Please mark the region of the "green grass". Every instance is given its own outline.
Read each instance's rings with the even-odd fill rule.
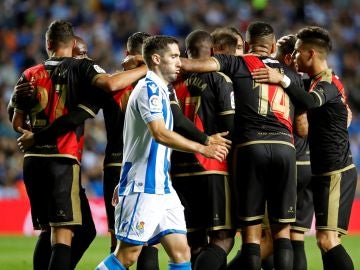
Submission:
[[[32,270],[32,254],[36,240],[36,237],[17,236],[0,236],[0,266],[1,270]],[[89,270],[94,269],[99,262],[108,255],[109,245],[109,238],[105,236],[98,236],[87,251],[78,265],[77,270]],[[316,246],[315,240],[313,236],[306,236],[306,249],[308,261],[308,270],[318,270],[322,269],[321,259],[320,254]],[[348,251],[354,262],[355,269],[360,269],[360,262],[359,258],[360,254],[360,235],[351,235],[343,238],[343,244]],[[167,257],[164,251],[161,249],[159,257],[161,269],[167,269]],[[234,248],[228,257],[229,260],[235,255],[239,247],[240,243],[238,237],[234,247]],[[134,265],[131,269],[137,269]]]

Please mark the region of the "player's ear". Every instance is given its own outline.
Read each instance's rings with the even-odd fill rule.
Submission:
[[[250,49],[250,47],[249,43],[245,41],[244,44],[244,53],[248,53]]]
[[[77,44],[77,40],[74,38],[72,41],[72,49],[76,48]]]
[[[159,54],[153,54],[151,58],[152,58],[152,60],[155,65],[159,65],[161,61],[160,60],[161,58]]]
[[[270,52],[271,55],[275,53],[276,51],[276,44],[275,40],[274,40],[271,45]]]

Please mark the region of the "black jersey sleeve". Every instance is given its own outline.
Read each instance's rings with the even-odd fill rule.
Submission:
[[[318,87],[313,91],[309,93],[305,91],[304,90],[303,88],[296,83],[292,81],[289,87],[285,88],[285,90],[289,96],[294,102],[295,104],[299,104],[307,109],[318,107],[322,105],[325,98],[323,91],[320,86],[317,92],[316,90]]]
[[[53,139],[72,130],[79,125],[83,124],[87,118],[93,118],[93,115],[83,108],[82,107],[78,107],[67,114],[62,116],[57,119],[50,125],[45,128],[34,134],[34,138],[35,142],[41,144]]]

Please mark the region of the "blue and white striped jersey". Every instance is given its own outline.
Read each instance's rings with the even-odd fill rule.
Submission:
[[[167,129],[173,130],[173,117],[171,112],[167,86],[153,71],[148,71],[146,77],[138,82],[129,99],[125,115],[125,121],[123,133],[124,144],[123,155],[123,163],[120,180],[119,191],[119,195],[127,195],[134,192],[141,192],[153,194],[159,194],[170,193],[170,188],[171,184],[169,175],[171,148],[165,146],[156,142],[152,136],[147,126],[149,122],[163,118]]]

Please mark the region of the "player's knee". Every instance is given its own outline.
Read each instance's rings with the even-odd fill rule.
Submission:
[[[185,245],[181,245],[183,246],[177,248],[177,249],[172,251],[170,255],[169,253],[170,261],[171,261],[175,263],[181,263],[190,261],[191,255],[189,246]]]
[[[322,251],[326,252],[337,245],[341,242],[337,232],[333,231],[319,231],[316,233],[317,245]]]
[[[214,244],[222,248],[227,254],[230,252],[234,245],[234,240],[235,232],[233,232],[229,230],[222,230],[218,231],[214,231],[209,234],[210,238],[210,243]]]

